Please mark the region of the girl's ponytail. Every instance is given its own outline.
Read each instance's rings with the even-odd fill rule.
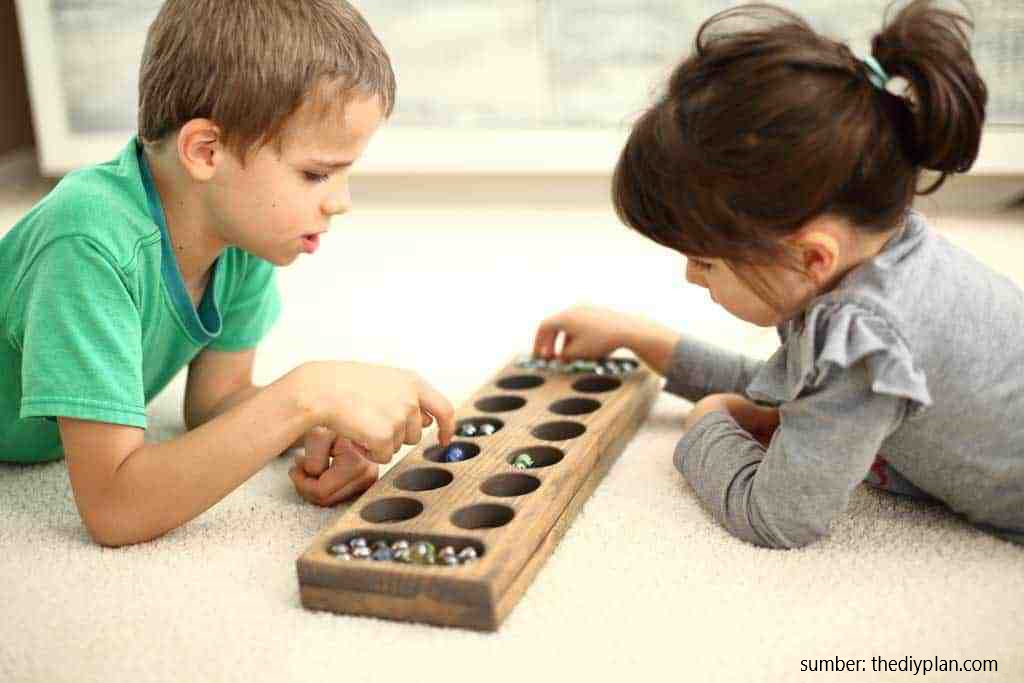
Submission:
[[[967,171],[976,160],[984,121],[987,91],[969,51],[969,34],[974,22],[960,14],[936,7],[932,0],[913,0],[898,12],[872,40],[872,54],[891,77],[901,77],[907,81],[908,89],[904,99],[909,110],[909,130],[904,141],[908,154],[915,165],[942,173],[935,183],[916,194],[929,194],[939,188],[949,174]]]

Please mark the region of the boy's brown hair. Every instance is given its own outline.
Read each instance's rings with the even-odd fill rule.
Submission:
[[[385,116],[392,114],[395,96],[395,78],[387,53],[363,17],[345,0],[167,0],[149,29],[140,68],[138,125],[140,139],[147,144],[157,143],[193,118],[209,118],[223,130],[225,145],[244,161],[250,151],[279,140],[279,133],[290,116],[303,104],[311,104],[321,116],[343,111],[344,105],[354,96],[378,96]]]
[[[872,85],[868,66],[841,43],[820,35],[794,13],[771,5],[745,5],[714,15],[698,30],[693,53],[674,70],[664,95],[636,123],[615,169],[612,192],[616,211],[624,223],[659,243],[687,255],[725,259],[736,272],[755,277],[756,266],[792,263],[781,241],[821,214],[836,216],[865,231],[881,234],[900,225],[916,195],[935,191],[948,174],[967,171],[977,156],[988,94],[968,49],[969,18],[922,0],[904,4],[873,39],[871,53],[891,77],[905,78],[910,92],[902,97]],[[917,189],[923,168],[939,172],[938,180],[926,189]]]

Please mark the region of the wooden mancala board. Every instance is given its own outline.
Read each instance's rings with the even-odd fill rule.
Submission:
[[[305,608],[484,630],[496,630],[529,585],[582,506],[645,419],[660,388],[660,377],[633,359],[619,358],[552,369],[529,359],[513,359],[457,409],[455,444],[465,457],[461,461],[447,462],[447,449],[427,440],[412,450],[319,535],[297,561],[301,600]],[[371,547],[383,541],[390,545],[403,539],[412,544],[425,540],[438,549],[448,546],[448,563],[420,564],[405,561],[338,556],[351,540],[361,538]],[[458,435],[486,424],[495,426],[493,434]],[[534,464],[524,469],[511,465],[523,453],[529,454]],[[466,561],[451,557],[452,549],[463,556],[476,554],[478,559]]]

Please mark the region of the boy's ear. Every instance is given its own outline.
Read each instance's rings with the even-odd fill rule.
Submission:
[[[212,178],[223,159],[225,152],[221,140],[221,132],[218,126],[208,119],[191,119],[180,128],[177,137],[177,150],[179,159],[184,169],[193,180],[202,182]]]

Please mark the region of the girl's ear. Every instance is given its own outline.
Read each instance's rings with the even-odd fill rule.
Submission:
[[[800,234],[795,243],[804,272],[817,287],[823,286],[830,281],[837,270],[840,259],[840,247],[839,242],[831,232],[823,229],[811,229]]]

